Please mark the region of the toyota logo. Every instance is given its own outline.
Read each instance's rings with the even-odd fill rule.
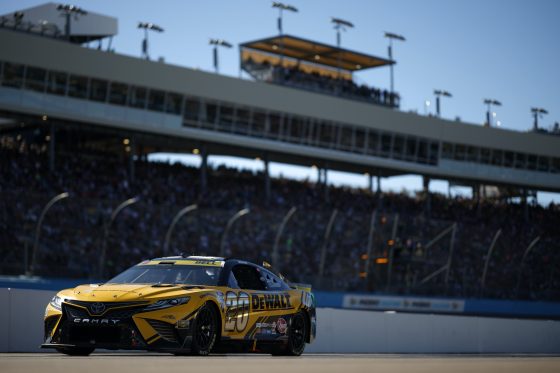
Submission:
[[[93,314],[97,315],[101,314],[106,310],[106,306],[103,303],[97,302],[96,303],[92,303],[90,306],[90,310],[92,313]]]

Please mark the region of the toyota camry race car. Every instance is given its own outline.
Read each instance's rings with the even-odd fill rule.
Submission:
[[[282,355],[300,355],[304,350],[305,344],[313,341],[316,331],[315,301],[309,286],[290,283],[268,266],[259,266],[242,260],[211,257],[178,256],[147,260],[132,267],[103,284],[84,285],[60,291],[47,306],[44,319],[45,340],[42,348],[52,348],[69,355],[88,355],[97,348],[108,349],[147,350],[185,354],[206,355],[212,352],[258,352]]]

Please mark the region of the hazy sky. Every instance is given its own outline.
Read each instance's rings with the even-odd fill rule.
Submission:
[[[342,47],[384,57],[387,53],[387,41],[383,37],[384,30],[404,35],[408,41],[394,45],[395,71],[395,88],[402,95],[401,110],[415,110],[424,114],[424,101],[431,100],[430,110],[434,109],[433,89],[444,89],[452,93],[454,97],[442,100],[442,117],[453,119],[458,116],[464,121],[481,124],[486,116],[482,98],[496,98],[504,104],[495,110],[503,128],[526,132],[532,125],[530,107],[539,105],[550,112],[540,121],[545,128],[560,120],[560,1],[552,0],[484,0],[455,1],[445,0],[399,0],[383,1],[347,0],[341,1],[285,0],[299,9],[299,13],[284,13],[284,32],[290,34],[335,45],[335,32],[330,22],[332,16],[349,20],[357,27],[342,34]],[[235,45],[234,49],[220,49],[220,69],[223,74],[239,77],[239,43],[275,35],[278,11],[271,7],[272,2],[267,0],[203,0],[194,1],[182,0],[96,0],[84,1],[76,0],[71,3],[90,11],[118,17],[119,33],[113,41],[115,52],[139,56],[142,34],[136,27],[138,21],[154,22],[166,29],[163,34],[150,33],[150,53],[153,58],[164,56],[165,62],[212,71],[211,47],[207,44],[210,37],[223,38]],[[389,68],[379,68],[356,74],[357,81],[384,88],[389,88]],[[39,0],[4,1],[0,1],[0,15],[44,3]]]

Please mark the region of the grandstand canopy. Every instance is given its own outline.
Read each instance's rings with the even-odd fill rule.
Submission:
[[[377,67],[394,64],[394,61],[383,58],[352,51],[321,43],[288,35],[280,35],[245,43],[240,45],[241,48],[246,48],[263,52],[276,56],[283,56],[311,63],[325,66],[331,68],[340,68],[352,72]]]

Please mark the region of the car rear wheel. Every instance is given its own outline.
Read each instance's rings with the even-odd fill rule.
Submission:
[[[217,317],[214,307],[213,307],[207,303],[200,308],[194,321],[191,349],[191,354],[203,356],[208,355],[211,351],[216,341],[218,324]]]
[[[57,351],[64,354],[71,356],[87,356],[91,354],[95,349],[96,348],[80,347],[60,347],[55,349],[57,350]]]
[[[306,316],[303,312],[299,312],[292,317],[288,332],[288,341],[286,346],[279,350],[274,353],[274,355],[295,356],[300,356],[304,351],[307,338],[309,331],[308,322],[307,324]]]

